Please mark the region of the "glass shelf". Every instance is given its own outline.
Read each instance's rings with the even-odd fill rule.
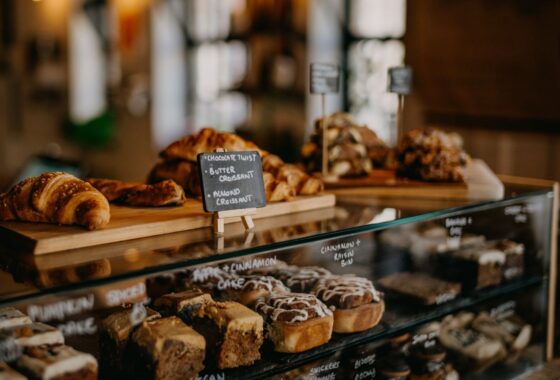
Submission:
[[[263,359],[251,367],[234,369],[218,372],[206,371],[201,374],[202,378],[206,373],[209,378],[214,377],[253,379],[264,378],[290,370],[340,351],[350,349],[368,342],[378,342],[388,338],[412,331],[416,328],[433,321],[441,320],[444,316],[466,310],[470,310],[479,305],[491,302],[502,302],[519,293],[528,292],[539,292],[546,288],[546,280],[537,276],[520,279],[507,285],[480,291],[468,296],[460,298],[444,304],[418,309],[414,305],[401,303],[396,300],[388,299],[386,309],[392,311],[390,316],[387,311],[381,324],[372,329],[362,333],[348,334],[333,334],[331,341],[324,345],[306,352],[298,354],[283,354],[263,351],[263,356],[269,360]]]
[[[485,210],[517,203],[529,202],[533,199],[552,198],[552,189],[518,184],[506,184],[506,197],[499,201],[473,201],[422,199],[355,197],[351,199],[339,199],[335,207],[259,220],[255,232],[251,237],[245,234],[240,223],[227,226],[222,249],[218,249],[218,240],[213,236],[211,228],[206,228],[64,252],[35,256],[0,247],[0,263],[3,269],[0,273],[0,305],[26,300],[44,295],[100,286],[140,276],[148,276],[163,272],[257,254],[289,249],[367,232],[383,230],[401,225]]]

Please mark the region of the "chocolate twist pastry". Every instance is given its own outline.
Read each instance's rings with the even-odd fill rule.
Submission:
[[[254,309],[262,315],[264,315],[269,322],[281,321],[290,324],[304,322],[314,318],[319,318],[332,315],[332,312],[319,300],[314,295],[298,293],[288,293],[286,294],[273,294],[268,297],[258,299],[255,303]]]
[[[130,183],[117,180],[101,179],[88,179],[87,182],[91,184],[97,189],[111,202],[118,203],[130,206],[149,206],[156,207],[161,206],[178,205],[183,204],[186,198],[182,187],[172,180],[166,180],[150,185],[139,183]]]
[[[319,279],[312,291],[317,297],[329,306],[333,306],[337,308],[345,309],[349,309],[373,302],[381,302],[381,295],[374,287],[371,281],[365,278],[348,275],[346,276],[332,276],[325,278]]]
[[[74,224],[84,226],[90,230],[101,228],[107,225],[110,219],[110,207],[106,198],[90,184],[66,173],[60,172],[51,172],[26,179],[16,185],[7,193],[0,195],[0,220],[5,221],[13,220],[70,225]]]

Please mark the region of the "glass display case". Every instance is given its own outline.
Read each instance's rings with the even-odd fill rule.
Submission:
[[[12,306],[35,322],[53,326],[63,337],[66,345],[94,356],[99,363],[99,378],[113,378],[121,374],[142,372],[157,355],[137,350],[142,333],[155,331],[156,311],[169,320],[174,313],[189,323],[206,342],[206,357],[189,357],[189,363],[202,362],[205,368],[197,375],[199,379],[260,378],[364,379],[369,378],[514,378],[533,370],[551,358],[553,349],[556,267],[555,234],[557,202],[556,184],[505,178],[506,198],[498,201],[481,201],[356,197],[339,196],[335,207],[259,220],[254,232],[246,233],[240,223],[229,225],[223,238],[214,237],[211,228],[207,228],[46,255],[34,256],[1,246],[0,307],[11,312],[3,320],[14,319]],[[282,282],[264,289],[311,294],[328,306],[322,309],[310,307],[307,298],[294,301],[288,309],[298,314],[306,308],[305,320],[333,315],[329,332],[318,332],[290,348],[288,339],[279,345],[275,323],[282,319],[274,310],[268,314],[261,298],[249,299],[248,282],[267,275]],[[164,296],[175,292],[185,299],[193,299],[184,292],[195,287],[211,293],[217,311],[231,299],[265,316],[260,335],[227,336],[243,317],[227,315],[226,322],[212,314],[196,315],[198,309],[167,305]],[[0,342],[1,358],[21,370],[24,366],[12,339]],[[165,374],[182,360],[180,355],[158,367]],[[113,329],[111,316],[124,316],[118,331]],[[354,320],[348,329],[343,322],[344,316]],[[332,273],[338,282],[331,286],[327,283]],[[241,341],[226,347],[228,338]],[[217,325],[208,329],[209,318]]]

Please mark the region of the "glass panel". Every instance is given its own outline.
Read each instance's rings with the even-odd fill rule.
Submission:
[[[495,213],[508,205],[527,202],[550,202],[549,191],[515,198],[507,201],[482,203],[451,200],[433,200],[379,199],[363,197],[339,200],[336,207],[258,220],[254,235],[246,235],[240,223],[228,225],[223,241],[214,238],[210,228],[206,228],[94,247],[40,256],[24,255],[11,248],[0,247],[0,263],[11,276],[7,276],[0,297],[1,302],[5,302],[22,297],[27,297],[96,284],[123,278],[224,259],[271,251],[303,244],[309,244],[331,237],[342,237],[361,232],[382,229],[419,220],[427,220],[452,213],[473,212],[478,209],[489,210],[477,223],[483,223],[482,230],[487,226],[494,228]],[[511,227],[525,226],[530,231],[541,231],[542,225],[533,225],[526,222]],[[526,212],[542,215],[550,211],[531,206]],[[546,223],[546,218],[534,218],[529,216],[530,223]],[[474,226],[467,226],[467,232],[471,230]],[[548,253],[543,249],[540,254]],[[497,234],[506,234],[500,230]]]
[[[314,222],[288,226],[297,230],[295,239],[280,237],[280,242],[239,248],[244,242],[238,238],[230,240],[225,253],[218,252],[202,238],[200,243],[190,243],[190,237],[179,250],[155,250],[150,254],[168,258],[150,269],[142,269],[145,254],[139,249],[129,249],[118,260],[104,261],[116,266],[106,267],[102,264],[84,268],[64,267],[48,276],[34,275],[36,281],[56,281],[57,277],[69,279],[104,272],[113,278],[84,281],[78,290],[22,300],[15,305],[34,319],[53,325],[65,334],[69,345],[98,355],[100,321],[123,304],[138,304],[131,311],[131,319],[143,304],[150,305],[162,295],[199,285],[213,294],[214,299],[238,299],[238,290],[250,272],[263,271],[282,279],[278,268],[284,263],[295,266],[296,270],[311,266],[337,274],[355,275],[371,280],[384,294],[385,311],[381,323],[366,331],[348,334],[334,334],[329,342],[311,350],[296,354],[277,354],[265,345],[262,350],[262,359],[250,367],[226,370],[207,369],[203,374],[217,378],[228,377],[257,378],[297,368],[304,373],[336,373],[358,363],[356,349],[365,349],[359,367],[374,369],[378,359],[369,358],[385,340],[405,332],[417,334],[424,324],[438,321],[466,310],[478,313],[485,310],[501,323],[515,313],[515,321],[523,327],[528,323],[533,327],[528,342],[506,361],[497,353],[484,377],[500,374],[519,374],[543,361],[546,324],[547,276],[550,238],[551,200],[549,192],[518,198],[411,216],[396,210],[394,216],[384,208],[388,218],[399,215],[399,219],[372,224],[372,215],[352,222],[359,226],[350,228],[335,223],[336,215],[316,221],[323,234],[307,230]],[[461,350],[447,341],[450,362],[454,368],[462,368]],[[306,288],[299,290],[299,283],[283,281],[294,290],[310,292],[316,278],[312,276]],[[347,214],[339,221],[362,217],[354,209],[342,207]],[[255,238],[274,237],[275,228],[257,234]],[[407,275],[406,280],[394,281],[395,275]],[[481,374],[467,371],[467,375],[475,378]],[[465,329],[475,328],[472,320]],[[444,322],[437,329],[443,334]],[[183,257],[174,262],[175,254]],[[126,268],[134,272],[125,274]]]

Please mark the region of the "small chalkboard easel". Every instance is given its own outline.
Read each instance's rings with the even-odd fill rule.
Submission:
[[[218,235],[223,235],[225,231],[225,218],[241,217],[241,219],[246,231],[250,231],[254,230],[254,223],[251,215],[256,215],[256,208],[243,208],[245,209],[228,210],[224,211],[220,211],[214,212],[213,219],[214,228],[214,232]],[[217,148],[214,152],[226,152],[225,148]]]
[[[205,211],[213,213],[213,227],[215,235],[222,236],[225,230],[225,218],[231,218],[240,217],[246,231],[250,232],[255,228],[252,216],[256,214],[257,208],[266,206],[266,200],[262,175],[262,162],[258,152],[229,152],[222,148],[217,148],[214,153],[207,153],[199,154],[198,158],[202,190],[203,203]]]
[[[389,68],[388,75],[388,91],[398,95],[398,105],[396,119],[397,117],[396,124],[397,129],[396,138],[396,142],[398,143],[402,137],[404,126],[403,127],[404,119],[404,106],[405,96],[410,94],[412,83],[412,69],[408,66],[403,66],[399,67],[395,67]]]
[[[322,168],[321,172],[323,179],[330,178],[328,164],[328,140],[327,136],[328,120],[326,113],[326,94],[331,93],[336,93],[339,91],[340,73],[339,65],[319,63],[312,63],[310,66],[310,92],[313,94],[320,94],[321,98],[321,118],[320,125],[322,136],[322,147],[321,156]]]

